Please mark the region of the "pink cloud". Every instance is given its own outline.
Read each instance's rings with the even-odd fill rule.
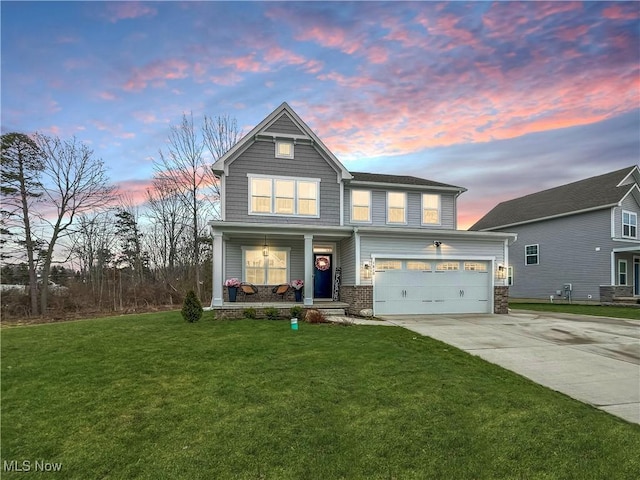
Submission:
[[[624,8],[625,6],[616,4],[612,4],[612,6],[608,7],[603,10],[602,14],[605,18],[615,20],[634,20],[640,17],[640,11],[637,6],[637,3],[634,2],[632,8]]]
[[[222,59],[220,63],[224,66],[233,68],[233,69],[244,72],[253,72],[251,73],[262,72],[268,70],[267,66],[256,60],[254,52],[249,54],[237,57],[229,57]]]
[[[102,99],[108,101],[112,101],[117,99],[116,95],[111,92],[105,91],[101,92],[97,95]]]
[[[105,15],[110,22],[115,23],[121,20],[138,18],[148,16],[154,16],[157,14],[157,10],[147,4],[143,4],[140,2],[126,1],[128,2],[111,2],[107,3]]]
[[[167,59],[153,62],[141,68],[134,70],[131,76],[122,87],[125,91],[139,91],[145,89],[150,83],[154,86],[164,86],[166,80],[174,80],[186,78],[188,75],[189,64],[185,61],[180,59]]]

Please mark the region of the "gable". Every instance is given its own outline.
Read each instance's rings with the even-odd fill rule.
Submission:
[[[295,124],[288,114],[283,113],[264,129],[265,134],[266,133],[282,134],[289,135],[302,136],[306,136],[304,132]]]

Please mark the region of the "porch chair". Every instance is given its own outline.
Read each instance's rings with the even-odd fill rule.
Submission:
[[[242,293],[245,297],[251,295],[258,293],[258,290],[256,286],[250,283],[246,283],[244,282],[240,284],[239,288],[239,292]]]
[[[286,295],[290,288],[289,284],[284,283],[286,284],[281,284],[274,287],[273,286],[272,293],[279,295],[284,302],[284,296]]]

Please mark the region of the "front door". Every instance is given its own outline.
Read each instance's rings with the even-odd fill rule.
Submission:
[[[634,295],[636,296],[640,296],[640,258],[634,258],[634,274],[633,278],[634,282]]]
[[[332,275],[333,267],[332,254],[322,253],[314,253],[314,298],[324,299],[325,298],[332,298]]]

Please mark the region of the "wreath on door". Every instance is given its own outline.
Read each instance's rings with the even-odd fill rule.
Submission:
[[[329,257],[325,256],[318,256],[317,258],[316,256],[315,266],[318,270],[323,271],[327,271],[330,267],[330,261]]]

